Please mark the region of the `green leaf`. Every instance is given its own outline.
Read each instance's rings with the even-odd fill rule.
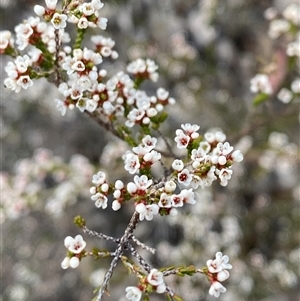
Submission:
[[[253,103],[254,106],[257,106],[268,99],[269,97],[269,95],[265,93],[261,93],[259,94],[254,98]]]

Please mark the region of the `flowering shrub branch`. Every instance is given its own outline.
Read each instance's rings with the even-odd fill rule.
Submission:
[[[175,101],[164,88],[158,88],[155,95],[149,96],[145,91],[140,89],[143,82],[149,80],[154,82],[158,80],[158,66],[151,59],[137,59],[127,65],[127,73],[120,71],[108,79],[108,71],[100,67],[104,59],[116,60],[119,54],[113,49],[115,44],[112,39],[97,35],[91,37],[92,50],[82,46],[89,28],[106,29],[108,20],[100,15],[104,4],[99,0],[89,2],[77,1],[63,1],[61,9],[57,8],[57,0],[45,0],[46,6],[35,5],[34,11],[38,17],[31,17],[15,28],[16,38],[16,47],[10,31],[1,32],[0,52],[13,58],[5,67],[8,77],[3,81],[6,87],[18,93],[33,86],[35,81],[41,78],[47,78],[54,83],[61,95],[61,99],[56,99],[56,106],[63,116],[70,110],[76,108],[87,115],[102,127],[127,143],[132,148],[123,155],[124,168],[133,179],[126,184],[120,180],[110,183],[107,174],[102,170],[92,176],[91,198],[97,208],[107,209],[110,201],[109,196],[113,197],[112,208],[115,212],[125,205],[133,208],[132,216],[122,236],[117,238],[88,229],[85,220],[79,216],[75,218],[75,223],[87,234],[96,238],[112,241],[117,244],[113,252],[94,248],[90,251],[86,250],[87,245],[82,236],[65,237],[64,244],[68,251],[61,265],[63,269],[78,267],[81,260],[89,256],[96,258],[111,257],[111,263],[96,294],[95,300],[100,301],[107,290],[108,284],[119,261],[122,261],[126,268],[136,276],[138,285],[126,287],[126,299],[134,301],[139,301],[143,296],[146,301],[151,293],[165,294],[169,300],[182,300],[164,280],[168,275],[189,276],[199,273],[206,275],[211,285],[208,293],[217,297],[227,289],[220,283],[229,278],[228,270],[232,268],[228,257],[220,252],[216,252],[216,258],[208,260],[205,267],[200,269],[193,266],[167,267],[159,270],[151,266],[138,252],[135,245],[154,254],[154,249],[139,241],[133,234],[140,221],[152,221],[156,215],[170,217],[178,215],[178,209],[188,204],[193,206],[197,201],[197,189],[211,186],[214,181],[218,181],[222,187],[227,185],[233,174],[232,165],[243,161],[243,155],[226,141],[226,135],[221,131],[208,131],[202,135],[198,133],[200,125],[187,123],[176,130],[173,144],[168,141],[160,129],[167,117],[165,110],[166,105],[174,105]],[[66,29],[69,22],[76,27],[76,38],[70,47],[71,39]],[[158,138],[162,138],[165,145],[162,151],[157,149]],[[134,263],[124,255],[125,250],[139,262]],[[155,176],[154,170],[162,166],[161,176]],[[270,92],[268,85],[262,92]],[[166,157],[173,159],[169,165]],[[138,135],[134,135],[137,128]]]

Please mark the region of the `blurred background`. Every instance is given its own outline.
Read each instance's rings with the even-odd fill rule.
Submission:
[[[175,218],[157,218],[150,224],[142,222],[135,233],[140,240],[157,249],[156,256],[141,251],[142,255],[157,268],[171,265],[192,264],[200,268],[219,250],[228,255],[234,267],[226,283],[227,293],[220,296],[219,301],[299,301],[300,253],[299,117],[299,93],[286,105],[275,96],[258,106],[253,106],[254,94],[250,92],[250,80],[258,73],[265,72],[275,62],[290,37],[269,38],[269,22],[265,18],[265,10],[274,6],[281,13],[293,1],[279,0],[129,0],[115,1],[107,0],[101,12],[109,20],[106,32],[92,32],[112,37],[116,42],[115,48],[119,53],[119,59],[107,68],[117,71],[124,70],[128,62],[139,57],[153,59],[159,66],[160,80],[156,83],[146,83],[141,86],[151,95],[160,87],[166,88],[177,101],[177,105],[168,107],[169,118],[162,131],[171,138],[181,123],[198,123],[202,134],[212,128],[221,128],[226,134],[229,142],[244,153],[244,161],[235,167],[233,177],[225,189],[217,184],[206,190],[199,190],[199,200],[197,204],[184,210]],[[17,95],[1,86],[1,209],[1,301],[52,301],[57,300],[80,301],[93,299],[93,288],[100,285],[110,260],[84,260],[77,269],[62,270],[60,265],[67,252],[62,242],[67,235],[79,235],[80,231],[73,223],[73,217],[79,214],[85,218],[89,228],[113,236],[121,236],[132,213],[130,206],[125,206],[119,211],[97,209],[90,199],[89,191],[92,175],[100,169],[108,172],[111,182],[117,179],[130,180],[118,158],[117,147],[121,154],[127,149],[126,145],[110,136],[79,111],[69,111],[63,118],[57,110],[54,100],[58,95],[54,86],[41,79],[37,85]],[[208,295],[209,283],[202,275],[179,279],[169,276],[165,282],[186,301],[208,301],[216,299]],[[2,0],[0,6],[1,30],[7,29],[13,31],[15,26],[33,14],[32,8],[36,4],[44,5],[44,1]],[[105,300],[125,301],[125,286],[137,284],[133,275],[129,277],[120,263],[110,284],[111,297],[106,296]],[[109,248],[113,250],[113,246],[84,235],[88,247]],[[295,67],[292,71],[286,66],[287,71],[281,85],[287,85],[300,74]],[[6,78],[4,68],[9,58],[1,56],[1,81]],[[164,300],[160,295],[152,295],[150,300]]]

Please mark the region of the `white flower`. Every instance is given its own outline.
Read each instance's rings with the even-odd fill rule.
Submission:
[[[115,183],[115,188],[119,190],[123,189],[124,188],[124,184],[121,180],[117,180]]]
[[[81,7],[81,11],[82,11],[84,15],[89,16],[93,14],[95,10],[94,9],[93,5],[90,4],[92,3],[83,3]]]
[[[152,150],[148,153],[146,153],[143,157],[144,161],[146,162],[150,162],[151,164],[155,164],[154,163],[159,161],[161,158],[161,154],[158,152],[154,150]]]
[[[196,193],[194,193],[192,188],[188,189],[187,191],[187,189],[183,189],[180,193],[181,197],[182,195],[183,201],[184,203],[188,203],[194,205],[196,203],[195,194]]]
[[[149,221],[153,219],[153,215],[154,215],[158,214],[159,208],[160,207],[156,204],[146,205],[142,203],[138,203],[140,204],[137,204],[135,210],[139,213],[139,217],[141,221],[145,219],[144,218]]]
[[[125,164],[124,168],[131,174],[132,174],[136,173],[139,169],[140,168],[139,157],[137,155],[130,153],[129,153],[125,155]]]
[[[223,270],[219,272],[218,272],[217,276],[217,280],[220,282],[222,282],[229,278],[230,275],[228,271],[227,270]]]
[[[276,39],[282,34],[288,32],[291,26],[291,24],[287,21],[283,19],[275,19],[270,22],[268,33],[270,38],[272,39]]]
[[[172,168],[176,171],[182,171],[184,167],[184,164],[182,160],[176,159],[175,159],[172,164]]]
[[[178,182],[184,185],[185,186],[191,185],[190,184],[193,178],[193,176],[189,171],[188,169],[184,169],[178,174],[177,178],[178,176]]]
[[[66,237],[64,241],[64,244],[67,249],[71,252],[75,254],[78,254],[82,252],[86,245],[86,243],[81,235],[78,235],[74,238],[73,238],[70,236]]]
[[[226,255],[224,255],[220,252],[217,252],[215,256],[217,257],[213,260],[208,260],[206,263],[209,272],[212,273],[217,273],[223,270],[232,268],[232,265],[228,263],[229,259],[230,258]]]
[[[176,130],[176,136],[174,140],[175,140],[176,143],[177,141],[177,146],[179,149],[186,148],[187,148],[188,145],[190,140],[190,137],[187,135],[181,130]]]
[[[66,27],[66,21],[68,17],[64,14],[60,14],[56,12],[53,16],[51,20],[51,22],[54,28],[57,29],[62,29]]]
[[[83,29],[84,29],[88,28],[89,24],[89,23],[86,17],[81,17],[78,22],[77,24],[78,28]]]
[[[98,18],[97,23],[97,25],[100,29],[105,30],[107,28],[107,24],[108,20],[107,18]]]
[[[241,162],[243,159],[243,155],[240,150],[235,150],[231,155],[232,158],[234,162]]]
[[[219,297],[220,295],[220,293],[224,293],[226,292],[226,288],[219,282],[218,281],[214,281],[214,283],[213,281],[209,290],[209,294],[215,296],[215,297]]]
[[[114,211],[118,211],[121,207],[121,205],[119,201],[115,200],[114,200],[112,204],[112,208]]]
[[[156,92],[157,96],[157,97],[159,100],[163,100],[163,101],[167,99],[169,95],[169,92],[163,88],[158,88],[157,93]]]
[[[268,76],[264,74],[258,74],[253,78],[251,79],[250,84],[250,91],[254,93],[258,93],[261,92],[265,93],[269,95],[273,93],[273,90]]]
[[[106,174],[104,172],[100,171],[97,174],[93,175],[92,183],[94,183],[96,185],[100,185],[104,183],[106,179]]]
[[[67,106],[64,101],[63,101],[59,99],[55,99],[56,103],[56,108],[60,111],[62,116],[64,116],[66,112],[67,108]]]
[[[159,200],[158,206],[162,208],[170,208],[172,207],[172,203],[171,196],[167,195],[166,193],[162,193],[160,197],[160,202]]]
[[[16,81],[17,85],[20,85],[23,89],[27,89],[27,88],[32,86],[33,84],[33,82],[28,75],[24,75],[26,76],[20,76],[18,80]]]
[[[221,183],[219,183],[223,186],[226,186],[228,184],[228,180],[230,179],[233,172],[231,169],[227,168],[223,168],[223,170],[222,168],[219,174],[219,176]]]
[[[39,16],[43,16],[45,13],[45,8],[43,6],[39,5],[35,5],[34,8],[34,12]]]
[[[191,159],[195,161],[200,162],[204,161],[206,157],[207,156],[205,151],[204,149],[199,147],[198,149],[193,149],[191,155]]]
[[[69,262],[70,264],[70,258],[69,257],[65,257],[61,264],[62,269],[66,269],[70,266]]]
[[[45,1],[47,8],[49,8],[51,10],[55,10],[57,4],[57,0],[45,0]]]
[[[183,205],[183,196],[179,194],[177,195],[172,195],[171,198],[171,203],[173,207],[182,207]]]
[[[300,78],[296,78],[291,84],[291,90],[295,93],[300,93]]]
[[[95,193],[97,194],[91,196],[91,198],[94,202],[95,200],[95,205],[97,208],[101,208],[102,207],[103,209],[107,208],[107,203],[108,199],[104,194],[97,192],[99,193]]]
[[[277,98],[283,103],[288,103],[292,100],[293,96],[293,94],[290,90],[286,88],[282,88],[277,95]]]
[[[173,192],[176,188],[176,184],[175,182],[171,180],[172,181],[167,181],[165,184],[165,188],[164,188],[166,192]]]
[[[142,295],[142,292],[138,287],[130,286],[126,288],[126,294],[127,292],[126,297],[127,299],[133,301],[138,301],[140,300]]]
[[[153,147],[154,149],[157,143],[157,139],[154,137],[149,136],[151,135],[147,135],[142,139],[142,143],[146,146],[149,147],[149,151],[153,149]]]
[[[163,283],[164,283],[163,275],[164,274],[156,269],[152,269],[147,277],[147,282],[153,286],[157,286]]]
[[[148,177],[145,175],[140,176],[136,175],[134,178],[134,181],[137,187],[137,189],[144,191],[152,185],[153,181],[154,180],[150,179],[148,181]]]
[[[196,125],[197,124],[192,125],[189,123],[185,123],[187,124],[182,124],[181,126],[185,133],[185,134],[189,136],[193,139],[195,139],[199,137],[199,135],[200,134],[196,133],[200,128],[200,126]]]
[[[162,283],[158,285],[155,289],[156,293],[159,293],[160,294],[165,292],[166,290],[166,284],[164,283]]]

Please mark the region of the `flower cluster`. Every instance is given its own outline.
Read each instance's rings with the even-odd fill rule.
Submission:
[[[73,268],[77,268],[79,265],[81,258],[84,253],[84,248],[86,247],[86,243],[81,235],[78,235],[74,238],[70,237],[72,236],[67,236],[64,241],[65,246],[68,250],[68,256],[64,258],[64,259],[61,264],[62,269],[66,269],[69,267]]]
[[[281,14],[273,7],[267,9],[264,14],[266,19],[270,21],[268,34],[272,40],[276,40],[282,38],[286,39],[287,45],[283,51],[279,50],[270,66],[266,68],[265,72],[255,75],[250,82],[250,91],[253,93],[259,93],[253,103],[258,103],[264,100],[271,95],[276,95],[278,100],[285,104],[290,103],[294,97],[300,94],[300,81],[299,76],[293,79],[285,82],[286,70],[288,68],[299,68],[300,60],[300,33],[299,29],[300,21],[299,13],[300,7],[300,3],[291,3],[283,10]]]
[[[206,263],[208,271],[208,276],[210,280],[211,284],[211,286],[209,290],[209,294],[219,298],[220,294],[226,292],[226,288],[220,283],[222,282],[229,278],[229,274],[228,269],[232,269],[232,265],[227,262],[229,262],[229,258],[227,255],[223,255],[221,252],[217,252],[214,260],[209,259]]]
[[[1,223],[8,219],[17,219],[25,214],[34,206],[34,208],[44,209],[51,217],[58,218],[63,215],[66,208],[77,201],[78,196],[87,197],[90,180],[94,172],[94,168],[86,158],[80,155],[73,155],[68,163],[64,162],[62,158],[53,154],[50,150],[41,148],[36,150],[32,158],[26,158],[17,161],[14,166],[14,173],[10,175],[2,170],[0,173],[0,177],[2,185],[2,201],[0,211],[2,218]],[[39,202],[42,198],[45,202]]]
[[[168,178],[164,180],[161,184],[155,185],[150,177],[152,165],[161,160],[161,154],[154,149],[157,143],[157,139],[148,135],[143,138],[141,144],[132,148],[133,152],[127,152],[123,157],[125,163],[124,167],[131,175],[139,172],[143,175],[134,175],[134,182],[129,182],[126,187],[122,181],[117,180],[115,185],[109,185],[106,181],[106,177],[105,173],[101,171],[93,177],[93,182],[96,186],[91,187],[90,191],[92,195],[91,199],[96,202],[96,207],[105,209],[107,207],[108,193],[113,193],[114,199],[112,206],[113,210],[118,210],[124,202],[133,199],[135,202],[135,209],[139,214],[140,220],[152,220],[155,214],[177,216],[177,208],[181,207],[185,204],[196,204],[196,198],[194,190],[199,187],[204,188],[211,185],[213,181],[219,179],[221,186],[226,186],[232,175],[232,168],[233,163],[243,161],[243,154],[238,150],[233,151],[233,147],[227,142],[225,134],[220,131],[205,133],[204,138],[199,140],[199,135],[196,131],[200,128],[198,125],[184,124],[181,129],[176,130],[176,134],[175,141],[180,149],[185,148],[190,150],[190,161],[184,162],[180,159],[175,159],[172,164],[173,171]],[[181,189],[180,193],[174,193],[178,185],[187,187],[189,189]]]

